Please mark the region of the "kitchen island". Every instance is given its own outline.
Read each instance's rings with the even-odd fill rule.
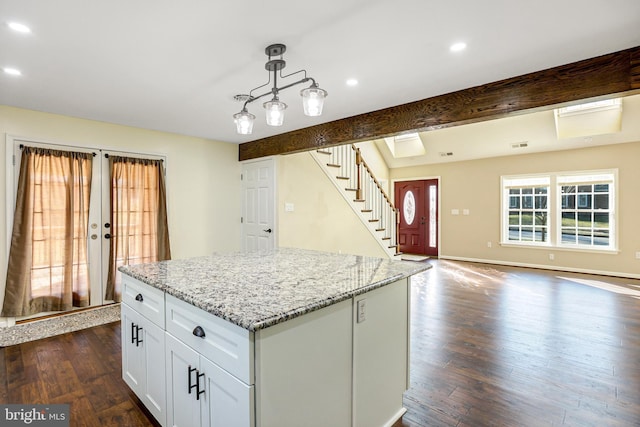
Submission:
[[[290,426],[389,426],[403,414],[402,393],[408,388],[410,276],[430,268],[428,264],[291,249],[280,249],[265,253],[227,254],[122,267],[122,328],[123,378],[162,425],[177,426],[245,426],[249,427]]]

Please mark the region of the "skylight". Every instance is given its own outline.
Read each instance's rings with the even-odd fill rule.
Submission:
[[[424,155],[426,152],[424,145],[418,133],[407,133],[409,134],[398,135],[394,137],[384,138],[386,144],[394,158],[400,158]]]
[[[591,102],[560,108],[554,110],[555,116],[557,138],[562,139],[582,137],[590,137],[596,135],[611,134],[621,131],[622,119],[622,102],[620,98]]]
[[[562,117],[567,115],[576,114],[586,113],[605,110],[610,109],[621,108],[621,100],[622,99],[618,98],[604,100],[586,103],[564,107],[556,110],[558,115]]]

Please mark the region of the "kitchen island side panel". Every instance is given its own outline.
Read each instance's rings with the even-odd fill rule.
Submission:
[[[352,299],[341,302],[256,332],[256,427],[298,427],[303,425],[307,427],[351,427],[352,409]]]

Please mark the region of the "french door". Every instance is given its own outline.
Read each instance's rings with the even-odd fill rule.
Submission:
[[[438,256],[438,222],[439,218],[438,209],[438,179],[433,179],[412,181],[396,182],[394,187],[395,203],[400,213],[399,238],[400,252],[411,254],[434,256]]]
[[[110,222],[111,214],[110,197],[111,187],[109,157],[114,155],[138,158],[162,158],[156,155],[143,155],[132,153],[55,144],[12,137],[8,137],[7,146],[7,159],[13,158],[13,172],[7,176],[7,255],[10,249],[13,221],[17,192],[17,186],[20,170],[22,146],[36,147],[57,150],[92,154],[91,171],[91,183],[89,201],[89,214],[86,246],[87,250],[88,278],[88,283],[82,285],[88,287],[89,297],[89,306],[98,306],[108,304],[115,301],[105,297],[106,284],[109,267],[109,254],[111,242],[112,226]],[[48,313],[39,313],[30,317],[35,317]]]

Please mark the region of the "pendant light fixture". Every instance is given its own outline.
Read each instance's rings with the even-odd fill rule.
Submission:
[[[305,69],[286,75],[281,74],[287,63],[281,58],[287,47],[283,44],[271,44],[264,50],[268,58],[264,68],[270,73],[268,82],[251,90],[248,95],[236,95],[234,99],[245,102],[240,112],[233,115],[238,134],[251,134],[255,116],[247,111],[247,105],[251,102],[272,94],[272,100],[262,103],[266,113],[266,123],[271,126],[282,126],[284,119],[284,113],[288,105],[280,100],[277,94],[281,91],[302,83],[311,82],[311,85],[300,92],[302,98],[304,114],[308,116],[321,116],[324,100],[328,93],[319,87],[315,80],[307,75]],[[303,72],[304,78],[278,88],[277,83],[278,78],[285,79]],[[271,84],[273,85],[270,90],[259,95],[254,95],[254,92]],[[272,59],[279,56],[280,58]]]

